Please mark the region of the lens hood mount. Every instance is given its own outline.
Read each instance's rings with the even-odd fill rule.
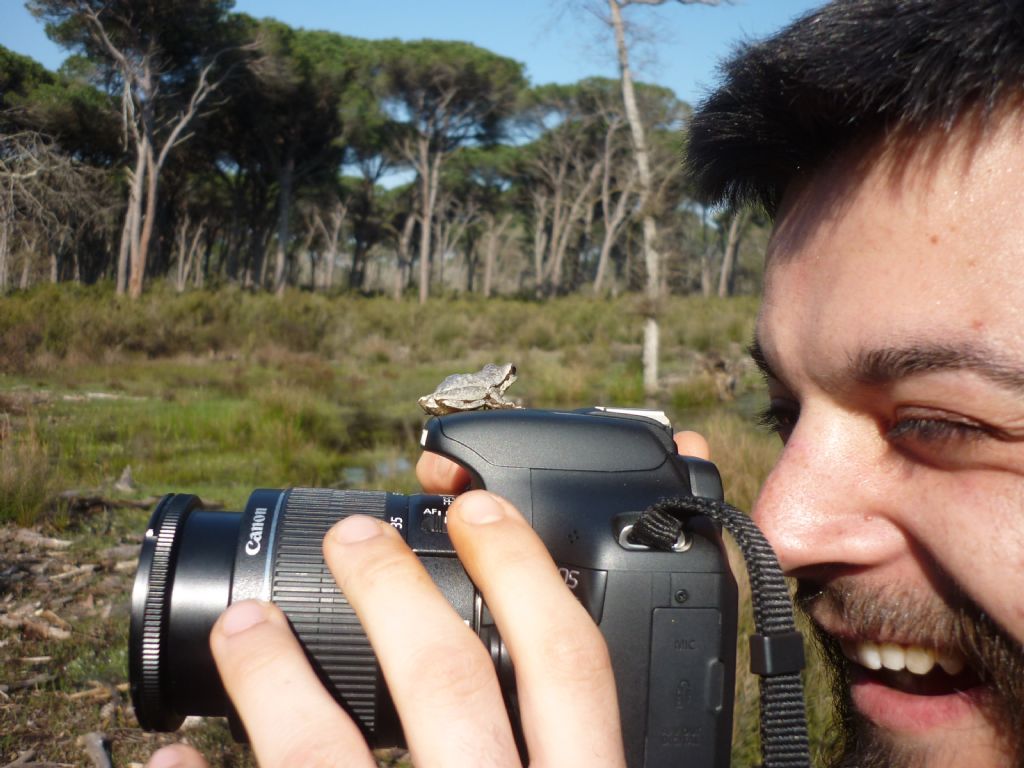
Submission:
[[[159,502],[150,520],[143,542],[132,597],[129,645],[131,672],[131,694],[136,716],[143,730],[174,731],[185,718],[181,715],[167,710],[161,699],[161,657],[166,636],[170,593],[173,582],[173,565],[180,532],[191,511],[203,508],[199,497],[188,494],[168,494]]]

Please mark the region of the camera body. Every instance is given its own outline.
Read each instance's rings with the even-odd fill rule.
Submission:
[[[655,551],[629,542],[629,529],[646,508],[664,498],[690,494],[721,499],[720,476],[712,463],[677,454],[669,425],[647,413],[604,410],[552,411],[520,409],[452,414],[431,418],[423,432],[422,448],[451,458],[469,470],[474,488],[485,488],[513,502],[544,541],[568,586],[596,621],[609,647],[618,692],[627,762],[630,768],[729,765],[737,622],[737,594],[718,526],[704,517],[690,520],[674,551]],[[340,518],[356,513],[377,516],[399,530],[460,616],[481,636],[495,663],[507,705],[518,731],[518,704],[511,662],[488,610],[458,560],[446,532],[446,508],[452,497],[298,488],[254,491],[243,513],[203,511],[194,496],[170,495],[159,504],[145,538],[133,595],[130,659],[133,699],[141,725],[148,729],[171,730],[188,714],[231,715],[206,644],[210,627],[227,604],[249,598],[272,600],[283,609],[321,679],[376,747],[402,743],[401,729],[369,645],[350,606],[335,586],[321,555],[322,536]]]

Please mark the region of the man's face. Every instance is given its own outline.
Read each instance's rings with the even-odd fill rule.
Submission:
[[[769,248],[764,302],[754,351],[768,374],[771,410],[786,445],[753,511],[786,571],[799,579],[801,601],[834,657],[843,694],[850,764],[957,766],[1017,765],[1024,712],[1024,298],[1024,120],[1018,114],[980,138],[960,128],[930,152],[877,152],[866,167],[850,156],[817,174],[787,196]]]

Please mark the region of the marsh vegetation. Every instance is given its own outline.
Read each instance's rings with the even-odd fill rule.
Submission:
[[[430,299],[426,304],[287,291],[283,299],[239,290],[146,293],[140,301],[116,298],[111,287],[44,287],[0,300],[0,683],[0,763],[33,749],[37,760],[81,764],[84,756],[77,737],[100,729],[112,739],[116,766],[138,761],[166,739],[138,732],[125,694],[127,611],[133,552],[150,511],[110,502],[147,504],[164,492],[189,491],[229,508],[240,508],[252,488],[302,485],[415,491],[417,440],[424,418],[414,402],[451,372],[476,370],[488,361],[515,361],[521,377],[508,393],[530,407],[578,407],[595,403],[665,408],[676,427],[698,429],[708,436],[731,503],[748,509],[777,452],[777,440],[754,425],[761,382],[742,351],[751,336],[757,303],[752,299],[672,298],[664,306],[662,394],[645,404],[639,346],[642,311],[630,297],[598,302],[574,296],[546,302],[460,297]],[[741,637],[734,766],[757,762],[756,684],[744,670],[747,615]],[[223,766],[251,764],[220,724],[205,724],[184,734]],[[819,740],[827,712],[817,696],[810,714]],[[131,484],[117,483],[130,465]]]

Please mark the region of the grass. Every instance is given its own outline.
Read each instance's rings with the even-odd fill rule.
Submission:
[[[74,736],[98,728],[114,738],[116,765],[140,761],[163,739],[138,732],[126,701],[74,698],[97,683],[115,691],[125,681],[126,599],[131,577],[99,554],[114,545],[137,542],[148,513],[131,511],[71,517],[55,499],[62,490],[124,496],[112,488],[126,466],[131,466],[137,500],[183,490],[238,510],[254,487],[309,485],[417,491],[412,467],[418,455],[417,439],[424,418],[414,402],[451,372],[475,370],[487,362],[515,361],[521,377],[508,394],[533,407],[645,404],[639,360],[642,318],[632,298],[596,301],[573,297],[545,303],[512,300],[436,299],[423,306],[390,300],[289,293],[283,300],[236,291],[149,294],[136,304],[115,298],[107,288],[44,288],[0,300],[0,523],[35,524],[77,542],[67,555],[75,563],[100,563],[97,570],[66,582],[71,598],[53,610],[73,616],[71,639],[31,638],[21,629],[0,628],[0,680],[32,679],[24,658],[51,657],[52,680],[12,692],[0,710],[0,763],[23,749],[40,748],[51,761],[81,761]],[[662,310],[662,395],[646,405],[664,408],[676,425],[707,434],[731,503],[748,510],[778,451],[775,439],[753,428],[750,413],[759,380],[742,362],[757,310],[754,301],[674,298]],[[752,765],[757,761],[756,686],[745,670],[745,636],[750,627],[748,599],[743,600],[733,765]],[[219,725],[207,725],[186,734],[220,766],[250,765],[250,760]],[[0,614],[24,603],[65,599],[60,593],[37,594],[0,578]],[[723,360],[736,378],[736,402],[724,403],[709,359]],[[816,743],[827,729],[827,696],[812,699],[811,716]],[[27,568],[50,567],[42,556]]]

